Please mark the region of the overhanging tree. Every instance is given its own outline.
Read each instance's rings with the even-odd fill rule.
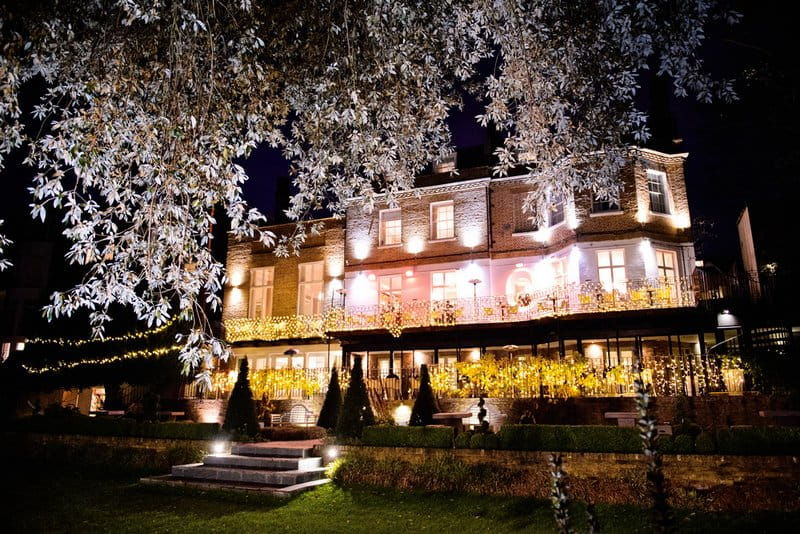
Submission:
[[[320,206],[342,215],[347,199],[357,198],[368,211],[378,199],[392,201],[430,161],[452,151],[446,118],[466,90],[481,98],[487,107],[477,120],[506,132],[495,172],[502,175],[520,164],[528,168],[533,186],[525,207],[583,188],[602,198],[618,196],[616,177],[630,143],[646,141],[645,115],[636,109],[637,75],[649,67],[670,78],[678,95],[693,93],[702,100],[733,97],[730,82],[713,80],[704,73],[698,52],[713,18],[737,19],[707,0],[613,2],[590,0],[442,0],[438,2],[305,0],[287,1],[277,10],[271,2],[252,0],[205,0],[166,2],[158,0],[46,0],[31,2],[17,0],[0,5],[0,158],[19,146],[29,151],[27,162],[35,169],[32,216],[42,218],[56,209],[73,244],[68,259],[87,266],[87,279],[71,290],[55,294],[47,311],[51,318],[89,308],[96,334],[101,334],[112,302],[127,305],[150,325],[162,324],[175,314],[194,321],[195,329],[185,338],[182,357],[187,370],[227,354],[227,347],[212,336],[203,307],[217,308],[225,272],[209,251],[214,205],[227,210],[234,237],[254,237],[269,245],[275,237],[257,227],[264,217],[244,203],[241,186],[248,176],[237,162],[262,143],[280,147],[293,164],[295,191],[288,214],[300,222]],[[30,116],[23,116],[18,97],[35,78],[47,87]],[[274,246],[278,254],[290,254],[315,227],[304,226]],[[9,244],[0,236],[0,251]]]

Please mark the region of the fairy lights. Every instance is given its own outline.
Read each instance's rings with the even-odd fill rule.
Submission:
[[[40,367],[36,367],[23,364],[21,367],[27,372],[33,374],[39,374],[62,371],[84,365],[103,365],[122,361],[146,358],[158,358],[181,350],[182,345],[171,345],[173,346],[153,349],[135,350],[116,355],[94,358],[84,358],[79,360],[58,362],[54,364],[50,364]]]
[[[38,338],[28,339],[26,343],[33,344],[53,344],[62,347],[79,347],[91,343],[97,344],[137,340],[142,339],[159,334],[165,331],[175,323],[177,319],[173,318],[162,326],[149,330],[133,332],[119,336],[99,338],[70,340],[70,339],[55,338],[51,339],[43,338]]]
[[[320,338],[324,336],[325,328],[325,315],[293,315],[291,316],[279,316],[260,318],[248,318],[230,319],[225,321],[226,337],[228,342],[248,341],[255,340],[272,341],[282,339],[293,339]]]

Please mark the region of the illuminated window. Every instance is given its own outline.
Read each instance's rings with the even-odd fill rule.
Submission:
[[[379,279],[380,303],[382,305],[394,304],[401,301],[402,285],[402,274],[396,274],[392,275],[381,276]]]
[[[323,297],[323,262],[299,263],[298,296],[298,315],[313,315],[321,313]]]
[[[251,269],[250,278],[250,294],[248,316],[251,318],[262,318],[271,316],[272,312],[273,289],[274,277],[274,267],[264,267]]]
[[[677,264],[676,254],[674,251],[662,250],[656,249],[656,262],[659,281],[674,285],[676,278],[676,262]]]
[[[551,198],[549,209],[547,210],[548,218],[548,226],[555,226],[565,221],[565,199],[563,194],[554,194]]]
[[[538,227],[534,221],[535,217],[532,216],[535,214],[530,211],[525,211],[524,207],[526,198],[529,194],[526,192],[513,194],[514,233],[523,233],[534,232],[538,230]]]
[[[455,237],[454,228],[454,208],[453,201],[445,201],[431,204],[431,217],[432,239],[448,239]]]
[[[447,271],[436,271],[431,273],[431,301],[440,301],[453,300],[457,298],[457,271],[453,270]]]
[[[655,213],[666,214],[670,213],[667,195],[666,180],[666,173],[653,170],[647,170],[647,175],[650,204],[650,211]]]
[[[379,214],[379,231],[380,229],[379,244],[382,246],[391,246],[400,245],[402,238],[402,231],[401,212],[399,208],[393,209],[381,210]]]
[[[591,213],[596,214],[601,213],[616,212],[621,211],[620,206],[618,200],[610,198],[603,200],[599,198],[595,197],[592,203],[592,209]]]
[[[621,293],[626,292],[626,281],[624,250],[622,249],[597,251],[598,263],[598,273],[599,279],[604,291],[610,292],[615,290]]]

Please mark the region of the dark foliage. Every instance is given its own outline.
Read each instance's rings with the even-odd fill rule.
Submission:
[[[337,436],[347,438],[357,438],[362,436],[363,427],[375,425],[375,420],[364,381],[361,361],[361,357],[354,357],[353,365],[350,376],[350,383],[344,398],[341,411],[337,422],[336,431]]]
[[[80,415],[66,415],[62,414],[55,416],[38,416],[15,420],[10,423],[8,428],[13,431],[20,432],[94,436],[119,436],[170,439],[182,439],[205,440],[212,439],[219,434],[219,425],[215,423],[167,422],[160,423],[140,422],[130,418],[92,417]]]
[[[340,385],[339,387],[338,373],[335,367],[332,370],[327,393],[317,421],[317,426],[330,430],[334,430],[336,428],[340,411],[342,407],[342,399]]]
[[[362,443],[370,446],[403,447],[448,448],[452,448],[454,431],[453,427],[431,427],[433,428],[402,426],[372,426],[364,428]]]
[[[433,415],[439,411],[438,407],[430,382],[430,377],[427,365],[422,364],[420,371],[420,385],[419,392],[415,401],[409,421],[409,425],[414,426],[421,426],[433,424]]]
[[[249,372],[248,358],[244,358],[241,362],[237,380],[231,393],[228,403],[223,427],[225,430],[253,437],[257,434],[259,427],[257,421],[256,411],[248,376]]]

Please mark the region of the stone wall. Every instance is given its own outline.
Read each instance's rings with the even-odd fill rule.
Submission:
[[[343,447],[345,459],[358,458],[359,472],[351,470],[341,477],[348,483],[367,483],[405,488],[447,490],[448,478],[467,470],[471,476],[465,481],[451,480],[460,486],[455,490],[488,494],[549,499],[550,484],[549,452],[454,449],[450,450],[409,448],[359,447]],[[716,510],[800,509],[800,464],[796,457],[772,456],[752,457],[707,455],[664,455],[664,469],[672,506]],[[575,500],[646,506],[650,502],[645,474],[645,457],[640,454],[562,453],[571,496]],[[392,479],[389,473],[381,473],[381,468],[370,469],[370,465],[379,466],[393,465],[394,471],[404,473],[400,479]],[[438,474],[438,466],[449,466]]]

